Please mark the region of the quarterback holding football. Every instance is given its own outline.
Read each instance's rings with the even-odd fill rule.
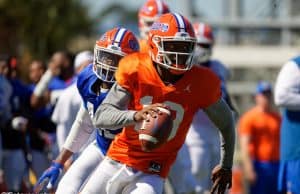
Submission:
[[[116,82],[112,87],[106,98],[96,111],[95,115],[92,119],[95,126],[101,128],[117,129],[124,126],[121,133],[113,140],[106,157],[91,176],[83,189],[81,194],[104,193],[132,193],[159,194],[163,192],[164,180],[168,175],[171,166],[176,158],[177,153],[184,142],[187,132],[196,111],[201,107],[220,131],[222,136],[220,164],[216,166],[212,173],[213,186],[211,192],[224,193],[226,189],[231,187],[232,166],[235,140],[234,122],[230,109],[221,97],[220,80],[212,71],[206,68],[193,66],[193,55],[196,39],[192,24],[184,17],[177,13],[162,14],[153,24],[148,34],[149,53],[136,53],[128,55],[120,60],[119,67],[115,74]],[[160,107],[171,111],[172,127],[157,128],[161,130],[171,130],[167,136],[167,140],[150,150],[145,151],[141,145],[139,129],[136,129],[135,125],[152,117],[160,117]],[[161,124],[166,124],[168,119],[163,119]]]

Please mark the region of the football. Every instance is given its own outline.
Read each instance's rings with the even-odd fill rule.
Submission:
[[[160,107],[159,106],[159,111],[156,117],[154,118],[149,114],[147,115],[148,119],[143,121],[136,126],[139,133],[139,138],[141,145],[143,151],[147,151],[148,152],[159,147],[167,141],[169,136],[171,133],[173,125],[173,123],[170,110]]]

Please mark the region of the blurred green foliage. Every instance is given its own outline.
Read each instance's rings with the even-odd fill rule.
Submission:
[[[92,32],[94,23],[88,14],[88,9],[82,4],[80,0],[11,0],[0,0],[0,52],[8,52],[11,54],[15,54],[28,53],[32,57],[45,58],[51,55],[54,51],[67,48],[68,43],[74,38],[81,35],[88,35]]]

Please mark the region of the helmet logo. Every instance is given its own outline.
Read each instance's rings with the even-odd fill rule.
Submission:
[[[113,50],[119,50],[119,47],[115,46],[116,45],[112,45],[109,47]]]
[[[155,8],[153,6],[149,6],[145,5],[142,7],[142,11],[148,14]]]
[[[138,51],[139,50],[139,46],[138,42],[132,39],[130,39],[129,42],[129,47],[133,50]]]
[[[188,37],[189,35],[189,34],[185,32],[181,32],[180,35],[182,37]]]
[[[107,38],[106,32],[104,35],[100,37],[100,41],[105,41]]]
[[[167,32],[169,28],[169,25],[165,23],[162,23],[157,22],[153,23],[153,25],[151,26],[151,30],[159,30],[163,32]]]

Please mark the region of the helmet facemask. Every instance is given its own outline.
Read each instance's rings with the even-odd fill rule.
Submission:
[[[207,62],[210,60],[212,53],[212,48],[210,44],[202,44],[198,43],[195,49],[195,54],[193,55],[195,55],[194,59],[196,64],[199,64]]]
[[[116,72],[119,62],[119,61],[126,55],[120,51],[120,48],[112,45],[107,48],[100,47],[96,45],[94,49],[94,67],[93,69],[95,73],[98,78],[105,82],[112,83],[116,82],[115,81],[114,74]]]
[[[193,55],[195,44],[195,39],[188,36],[187,37],[182,34],[182,32],[177,32],[181,34],[179,37],[175,36],[176,37],[163,37],[155,36],[153,37],[153,41],[158,50],[156,56],[152,55],[153,60],[157,63],[163,67],[168,69],[172,72],[176,72],[176,74],[184,73],[185,71],[190,70],[193,64],[192,62],[193,60]]]

